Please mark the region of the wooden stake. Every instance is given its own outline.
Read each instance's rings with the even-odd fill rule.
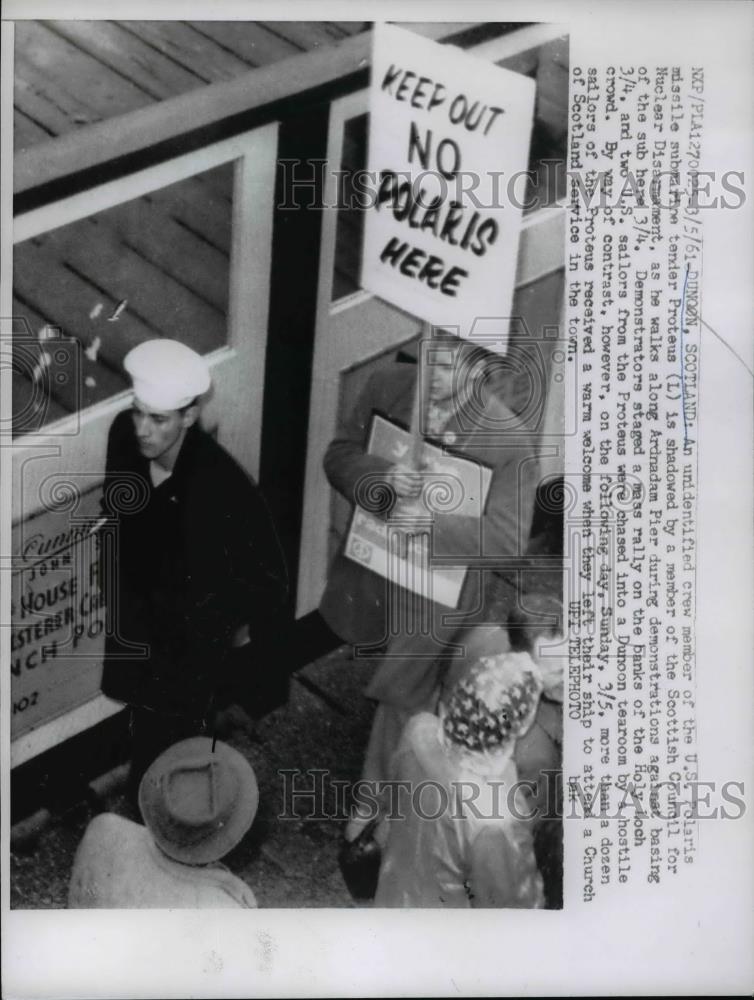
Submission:
[[[410,428],[412,439],[410,465],[418,471],[421,459],[423,440],[421,431],[422,419],[422,407],[425,402],[423,390],[425,386],[423,363],[423,357],[425,349],[424,341],[431,336],[432,326],[423,320],[421,326],[421,336],[417,360],[417,374],[415,382]]]

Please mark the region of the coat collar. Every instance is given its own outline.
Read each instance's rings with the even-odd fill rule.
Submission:
[[[189,481],[196,466],[197,458],[201,451],[203,432],[195,423],[187,431],[173,469],[171,475],[158,485],[153,486],[150,475],[149,460],[143,458],[139,454],[139,458],[143,466],[143,472],[150,484],[153,492],[167,493],[174,499],[184,494],[186,486]]]

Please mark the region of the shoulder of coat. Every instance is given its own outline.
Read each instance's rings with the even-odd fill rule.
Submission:
[[[506,431],[525,437],[533,437],[532,431],[528,424],[497,395],[491,393],[486,400],[485,411],[485,416],[492,419]]]
[[[372,394],[387,402],[403,398],[412,390],[416,380],[417,372],[417,364],[394,361],[388,366],[377,371],[371,375],[368,381]]]
[[[111,446],[115,441],[119,447],[130,446],[136,449],[136,439],[134,431],[134,427],[130,407],[116,414],[110,426],[109,435],[109,441]]]
[[[207,432],[198,429],[195,464],[202,482],[212,486],[213,491],[217,491],[221,484],[233,487],[250,487],[255,484],[253,478],[245,472],[233,456]]]
[[[95,841],[110,844],[117,845],[118,841],[125,838],[142,837],[146,835],[146,828],[139,824],[113,813],[103,813],[94,817],[90,822],[85,832],[85,839],[89,842]]]

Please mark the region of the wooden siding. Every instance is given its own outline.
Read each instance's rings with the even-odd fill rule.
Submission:
[[[112,21],[18,21],[15,25],[15,85],[14,104],[15,148],[19,151],[53,136],[63,135],[92,122],[100,121],[215,82],[232,79],[251,70],[303,52],[334,44],[369,27],[369,22],[242,22]]]
[[[14,315],[27,321],[16,325],[19,338],[33,342],[14,370],[14,413],[19,414],[17,433],[37,429],[27,418],[36,387],[27,357],[43,353],[34,336],[48,324],[56,327],[79,344],[80,387],[72,385],[73,370],[58,371],[54,365],[43,372],[50,397],[47,421],[104,399],[126,387],[120,363],[126,350],[144,338],[161,335],[179,337],[205,353],[223,344],[226,318],[231,199],[230,169],[217,169],[16,246],[14,262]],[[73,137],[80,128],[204,88],[209,83],[227,83],[254,69],[338,43],[369,28],[369,22],[203,22],[29,21],[16,23],[14,128],[15,148],[23,162],[25,151],[54,137]],[[537,109],[530,167],[536,172],[543,159],[565,158],[568,46],[564,38],[504,59],[501,64],[537,79]],[[364,212],[356,206],[339,210],[333,298],[358,290]],[[343,194],[348,202],[349,175],[365,165],[367,115],[347,123],[341,167],[345,172]],[[122,321],[115,329],[105,320],[124,298],[129,302]],[[479,25],[480,38],[514,26]],[[96,359],[87,354],[97,336],[102,341]],[[100,301],[103,315],[94,323],[89,312]]]
[[[15,364],[13,373],[15,429],[20,434],[99,401],[127,388],[121,365],[125,351],[145,338],[163,335],[178,337],[204,353],[225,343],[228,292],[232,170],[221,167],[16,246],[14,257]],[[247,22],[19,21],[15,27],[14,143],[16,152],[81,128],[217,82],[227,81],[273,62],[337,42],[366,28],[368,22]],[[39,335],[47,326],[59,329],[63,352],[47,351]],[[117,326],[107,321],[122,300],[128,303]]]

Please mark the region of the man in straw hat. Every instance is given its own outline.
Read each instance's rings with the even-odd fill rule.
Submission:
[[[69,887],[68,908],[256,908],[253,891],[219,861],[241,842],[251,825],[258,807],[258,788],[253,768],[239,752],[221,742],[197,736],[170,747],[147,769],[139,788],[139,803],[146,827],[111,813],[101,814],[92,820],[77,851]]]
[[[211,386],[207,361],[184,344],[167,338],[143,342],[126,355],[123,365],[133,381],[133,408],[116,416],[109,435],[103,506],[113,528],[102,535],[102,573],[109,618],[102,692],[131,706],[132,760],[132,795],[146,767],[166,746],[212,727],[218,704],[239,702],[254,713],[273,673],[267,649],[275,622],[280,622],[287,599],[286,571],[272,520],[257,485],[198,423],[200,399]],[[265,667],[266,677],[260,685],[253,659]],[[285,690],[284,670],[278,662],[280,686]]]

